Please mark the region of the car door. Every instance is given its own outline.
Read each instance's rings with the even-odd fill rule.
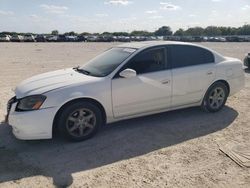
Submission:
[[[172,77],[171,70],[168,69],[166,59],[166,47],[161,47],[159,48],[152,48],[141,52],[131,59],[117,74],[112,80],[112,97],[113,109],[114,117],[117,118],[139,114],[164,109],[170,107],[171,101]],[[122,71],[129,68],[136,71],[137,75],[133,77],[129,78],[123,78],[118,74]]]
[[[215,65],[214,61],[215,61],[213,53],[205,49],[198,47],[190,45],[169,45],[170,56],[173,76],[173,87],[172,106],[176,107],[184,105],[187,105],[201,101],[205,92],[215,79]]]

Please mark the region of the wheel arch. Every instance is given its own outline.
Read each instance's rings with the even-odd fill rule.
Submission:
[[[90,103],[94,104],[101,110],[102,116],[104,120],[104,124],[106,124],[106,118],[107,120],[106,112],[103,106],[100,102],[95,99],[86,97],[82,97],[80,98],[76,98],[69,101],[68,101],[61,106],[57,111],[55,116],[54,116],[52,128],[52,136],[54,136],[58,129],[57,130],[58,123],[58,119],[61,112],[69,105],[79,101],[92,102]]]
[[[226,88],[227,86],[228,92],[228,97],[230,94],[230,86],[228,82],[226,80],[222,79],[217,79],[219,80],[214,81],[207,89],[203,96],[202,101],[203,102],[207,94],[207,93],[211,87],[215,84],[220,82],[221,83],[225,84]]]
[[[214,84],[220,82],[224,84],[225,84],[226,88],[227,86],[228,91],[228,95],[230,95],[230,87],[229,83],[225,80],[224,79],[220,79],[220,80],[215,81],[210,87]]]

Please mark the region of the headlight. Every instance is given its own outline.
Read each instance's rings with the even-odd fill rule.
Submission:
[[[16,109],[18,111],[27,111],[38,110],[41,106],[45,100],[46,98],[46,96],[42,95],[32,95],[34,96],[29,96],[18,100],[18,103]]]

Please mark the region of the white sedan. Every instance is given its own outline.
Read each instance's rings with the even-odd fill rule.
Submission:
[[[241,90],[244,86],[244,77],[243,64],[240,60],[223,56],[207,48],[193,44],[176,42],[141,42],[137,43],[129,43],[117,46],[108,50],[82,66],[50,72],[29,78],[18,85],[15,91],[15,96],[8,103],[8,113],[6,119],[13,128],[13,133],[17,138],[26,140],[37,139],[47,139],[52,138],[53,132],[57,131],[70,140],[81,141],[92,137],[102,125],[113,122],[136,117],[189,107],[200,106],[210,112],[216,112],[222,109],[225,104],[228,97]]]

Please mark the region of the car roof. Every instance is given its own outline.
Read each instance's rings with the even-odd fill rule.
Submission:
[[[139,49],[151,47],[163,45],[173,45],[177,44],[182,45],[188,45],[197,46],[201,47],[201,46],[193,44],[193,43],[180,42],[172,41],[148,41],[144,42],[137,42],[125,43],[117,46],[119,47],[128,48],[132,48]]]
[[[214,54],[214,55],[217,60],[215,61],[223,61],[225,59],[222,55],[215,51],[204,46],[192,43],[185,42],[169,41],[147,41],[145,42],[136,42],[126,43],[119,45],[118,46],[118,47],[125,48],[133,48],[138,50],[143,49],[141,50],[151,47],[166,45],[183,45],[194,46],[205,49],[209,51]]]

